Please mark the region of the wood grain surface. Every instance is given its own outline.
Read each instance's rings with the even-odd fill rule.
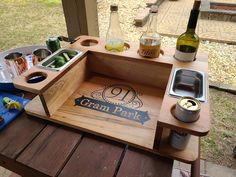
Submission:
[[[33,66],[33,67],[23,73],[19,76],[15,78],[14,77],[13,83],[16,88],[27,91],[32,93],[39,94],[40,94],[47,85],[50,85],[50,82],[54,80],[59,74],[58,72],[47,70],[42,69],[38,68],[35,66]],[[27,78],[34,73],[43,73],[47,75],[47,78],[44,80],[40,82],[32,84],[33,83],[27,83]]]
[[[105,75],[111,77],[124,80],[130,82],[144,85],[148,86],[157,87],[162,89],[166,89],[167,84],[169,80],[170,74],[172,68],[172,64],[161,63],[157,62],[144,61],[140,60],[135,60],[132,56],[128,57],[124,57],[108,54],[96,52],[92,52],[88,54],[89,62],[89,66],[93,72]]]
[[[80,140],[81,136],[80,134],[61,127],[57,127],[52,125],[48,125],[39,135],[24,151],[16,160],[21,163],[29,167],[37,170],[47,175],[52,176],[56,176],[60,169],[62,169],[66,162],[69,158],[74,149]]]
[[[44,121],[40,120],[34,120],[33,122],[30,118],[29,119],[25,113],[22,113],[21,115],[8,126],[3,130],[1,131],[0,140],[0,150],[1,154],[5,156],[10,158],[14,158],[18,156],[28,145],[40,132],[45,126],[45,125]]]
[[[75,93],[50,117],[46,116],[39,104],[39,100],[35,99],[28,104],[25,109],[28,113],[51,121],[58,122],[62,124],[97,134],[113,139],[124,142],[147,148],[152,149],[155,136],[156,124],[158,117],[164,91],[158,88],[144,86],[142,85],[129,83],[119,80],[101,77],[100,75],[93,75],[90,79],[83,83]],[[82,96],[91,97],[91,92],[104,88],[104,85],[112,85],[117,83],[129,85],[136,90],[141,93],[140,99],[142,100],[143,106],[138,110],[143,111],[148,111],[149,118],[151,119],[143,124],[143,125],[139,122],[134,121],[122,118],[121,117],[78,106],[75,106],[75,99]],[[43,112],[38,112],[41,110]]]
[[[52,125],[48,125],[36,135],[30,132],[22,130],[22,138],[28,137],[24,133],[28,134],[28,136],[34,136],[33,140],[31,139],[25,139],[29,141],[26,146],[22,151],[18,151],[18,145],[14,143],[15,151],[19,153],[14,157],[6,158],[1,151],[0,158],[0,165],[1,165],[23,176],[46,177],[59,175],[60,176],[68,177],[75,176],[109,176],[111,177],[115,175],[119,169],[119,165],[122,161],[124,155],[125,157],[125,145],[120,144],[91,135],[87,135],[81,139],[81,134],[77,131],[59,126]],[[143,153],[142,158],[146,159],[145,162],[150,158],[147,168],[150,172],[150,168],[154,167],[160,169],[166,169],[164,176],[168,177],[171,172],[173,161],[164,159],[154,155],[147,155],[143,151],[139,151],[139,153]],[[41,123],[42,127],[45,127],[44,121],[39,121],[28,118],[28,125],[34,125],[34,122]],[[12,130],[17,127],[18,124],[13,124],[13,123],[8,126]],[[131,169],[127,169],[127,174],[138,174]],[[5,138],[0,138],[0,143],[1,145]],[[24,115],[22,115],[17,120],[21,121]],[[138,171],[142,174],[142,170],[146,173],[145,169]],[[12,133],[9,129],[6,133]],[[9,137],[7,134],[3,136]],[[18,142],[16,143],[20,144],[22,143]],[[122,168],[122,174],[124,171]]]
[[[81,84],[85,79],[86,75],[86,66],[87,58],[85,57],[70,70],[66,73],[56,82],[42,94],[43,100],[44,98],[43,104],[45,101],[44,109],[48,111],[49,116],[53,114],[68,98],[69,97],[78,89]]]
[[[158,125],[161,126],[176,130],[182,131],[188,133],[198,136],[205,136],[209,132],[211,125],[211,120],[209,111],[210,111],[209,91],[208,78],[208,64],[205,62],[195,62],[187,63],[179,62],[177,60],[173,61],[175,68],[185,68],[189,69],[198,70],[204,72],[206,76],[206,89],[206,98],[206,102],[201,102],[201,105],[200,118],[196,121],[192,123],[185,123],[178,120],[171,114],[171,109],[177,102],[180,97],[174,97],[169,95],[171,80],[173,76],[171,75],[170,79],[168,83],[162,105],[158,122]]]
[[[62,70],[60,71],[52,71],[48,69],[42,69],[36,66],[34,66],[28,70],[23,73],[19,76],[13,79],[13,83],[16,88],[27,91],[33,93],[37,94],[41,94],[45,91],[56,82],[64,75],[75,66],[78,65],[76,64],[87,55],[87,49],[80,49],[81,53],[82,52],[84,53],[78,57],[73,63],[71,63]],[[45,77],[47,78],[42,81],[37,83],[29,83],[27,82],[30,77],[31,76],[35,74],[36,73],[42,73],[47,76]],[[37,75],[35,76],[40,76],[41,74]]]
[[[104,140],[100,138],[88,137],[84,137],[82,141],[75,151],[75,152],[70,159],[60,174],[59,177],[71,177],[75,176],[86,177],[112,177],[115,173],[116,169],[121,157],[121,155],[125,146],[120,144],[115,144],[110,141],[104,141]]]
[[[190,123],[186,123],[179,120],[174,117],[170,111],[172,107],[176,104],[178,99],[174,98],[175,97],[165,96],[169,98],[164,99],[163,104],[162,102],[162,107],[160,115],[160,119],[158,121],[158,125],[161,126],[169,128],[175,130],[184,132],[197,136],[205,136],[209,132],[211,123],[210,115],[209,110],[210,110],[209,105],[208,103],[202,103],[201,106],[200,116],[198,120],[194,122]]]
[[[155,177],[171,177],[172,166],[173,164],[173,160],[165,158],[162,158],[158,156],[154,156],[153,154],[149,153],[139,150],[131,148],[127,150],[117,175],[117,177],[139,177],[143,176],[148,177],[146,176]]]
[[[136,59],[141,59],[148,63],[153,64],[156,62],[172,64],[173,65],[172,69],[172,73],[170,74],[169,81],[167,85],[165,95],[163,99],[162,107],[160,113],[158,121],[159,126],[167,127],[173,129],[178,130],[182,129],[182,131],[198,136],[205,136],[209,132],[211,125],[211,121],[209,111],[209,107],[210,103],[209,100],[208,71],[208,65],[207,61],[208,55],[198,52],[197,59],[195,62],[181,62],[173,58],[174,53],[174,49],[167,48],[163,48],[165,54],[158,58],[152,59],[140,58],[140,56],[136,56]],[[169,89],[171,82],[172,74],[175,68],[183,68],[195,70],[205,72],[207,81],[206,85],[207,101],[202,104],[201,108],[202,108],[200,118],[199,120],[193,123],[184,123],[179,121],[172,116],[169,110],[170,110],[172,106],[176,103],[179,98],[175,97],[169,95]],[[113,54],[118,55],[125,57],[132,56],[134,60],[138,46],[137,42],[130,42],[130,46],[131,46],[129,50],[120,54]],[[96,48],[91,48],[91,50],[96,51]],[[104,53],[107,53],[112,54],[108,51],[104,51]],[[80,45],[79,41],[78,43],[73,45]],[[79,40],[83,40],[82,38]],[[84,37],[87,38],[89,37]]]
[[[198,148],[199,141],[198,137],[192,136],[187,148],[182,151],[178,151],[172,148],[168,145],[168,135],[164,131],[160,147],[157,149],[153,149],[154,140],[156,135],[156,126],[161,127],[178,130],[199,136],[203,136],[207,134],[210,128],[209,101],[202,103],[202,110],[200,118],[197,122],[188,124],[176,120],[170,113],[171,107],[177,102],[178,98],[169,95],[169,88],[171,76],[175,68],[182,68],[198,70],[208,74],[207,55],[198,54],[196,62],[185,63],[177,61],[173,57],[173,49],[163,48],[164,52],[159,58],[149,59],[139,56],[137,52],[138,48],[138,43],[133,43],[125,44],[130,47],[126,51],[114,53],[115,52],[106,51],[104,47],[105,41],[96,37],[84,36],[80,36],[76,42],[69,47],[88,51],[87,56],[88,63],[87,68],[90,72],[90,76],[86,78],[79,88],[56,110],[50,117],[46,115],[41,102],[37,96],[26,108],[27,112],[32,115],[71,127],[76,128],[117,141],[125,143],[157,153],[189,163],[193,163],[199,157]],[[142,94],[143,105],[140,111],[147,111],[151,119],[143,124],[116,116],[79,106],[75,106],[75,99],[84,96],[91,98],[91,92],[97,90],[101,89],[105,86],[118,83],[130,85]],[[99,44],[92,46],[88,46],[84,45],[84,40],[93,42],[97,40]],[[48,88],[54,84],[54,81],[43,88]],[[59,79],[62,74],[55,77]],[[70,172],[64,171],[65,174]],[[134,167],[130,167],[131,171]],[[120,175],[124,175],[119,171]]]
[[[20,116],[1,132],[0,141],[0,165],[22,176],[36,177],[63,176],[67,177],[76,176],[109,176],[111,177],[116,176],[120,163],[122,163],[123,156],[126,156],[125,151],[125,145],[113,142],[91,135],[86,135],[82,138],[81,132],[53,124],[48,125],[46,121],[36,119],[30,116],[26,116],[24,112]],[[155,159],[148,163],[150,168],[146,166],[148,170],[152,167],[163,169],[162,168],[166,169],[164,176],[168,177],[171,172],[173,161],[164,159],[153,155],[152,156],[144,154],[145,161],[146,163],[148,158]],[[132,169],[126,173],[136,173]],[[33,98],[27,94],[26,94],[28,98]],[[143,174],[141,170],[139,174]],[[143,153],[141,150],[139,153]]]

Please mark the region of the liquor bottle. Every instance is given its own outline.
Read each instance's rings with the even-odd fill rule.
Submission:
[[[186,32],[180,35],[177,40],[176,49],[174,57],[178,60],[186,62],[194,61],[196,56],[200,41],[199,37],[198,36],[195,32],[195,30],[197,23],[199,13],[199,9],[201,1],[197,0],[194,3],[193,8],[191,11]]]
[[[159,33],[157,31],[157,18],[158,6],[154,5],[152,6],[151,6],[149,19],[148,26],[146,32],[143,33],[140,39],[139,55],[144,57],[153,58],[159,57],[160,51],[161,41],[161,37]]]
[[[121,52],[124,50],[124,46],[123,33],[120,26],[119,19],[118,10],[118,6],[116,5],[111,5],[110,8],[110,22],[106,37],[106,43],[105,47],[108,51]]]

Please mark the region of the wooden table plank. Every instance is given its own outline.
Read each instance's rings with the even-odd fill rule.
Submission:
[[[49,176],[56,176],[64,166],[76,146],[79,142],[82,136],[78,132],[72,131],[66,128],[58,127],[54,125],[48,125],[39,135],[24,151],[17,159],[17,161],[29,167],[39,171]]]
[[[0,136],[0,149],[1,155],[4,155],[10,158],[16,158],[19,154],[38,134],[45,126],[45,121],[39,120],[31,120],[33,119],[26,117],[28,116],[24,113],[23,113],[15,120],[3,130],[1,131]]]
[[[115,172],[118,163],[124,148],[124,144],[123,146],[116,143],[112,143],[111,141],[106,141],[101,138],[95,137],[93,135],[92,139],[91,137],[85,137],[80,144],[73,155],[64,168],[59,176],[60,177],[71,177],[75,176],[86,177],[112,177]]]
[[[173,159],[164,158],[150,153],[135,149],[131,148],[126,151],[126,152],[125,156],[118,172],[117,177],[138,177],[142,176],[149,177],[171,177],[173,163]]]

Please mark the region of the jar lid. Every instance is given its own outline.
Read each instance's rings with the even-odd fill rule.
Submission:
[[[114,4],[113,4],[111,5],[110,6],[110,10],[113,11],[118,11],[118,5]]]
[[[158,11],[158,6],[156,5],[152,5],[149,12],[152,13],[157,13]]]
[[[194,1],[193,10],[199,10],[201,2],[200,0],[196,0]]]

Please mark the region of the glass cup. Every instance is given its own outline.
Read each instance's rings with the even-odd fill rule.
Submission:
[[[5,67],[0,63],[0,81],[3,83],[7,83],[12,81],[12,79],[11,75]]]
[[[36,49],[33,53],[33,59],[32,57],[33,65],[35,65],[50,55],[51,55],[51,52],[49,50],[45,49]]]
[[[9,54],[4,57],[5,61],[6,67],[12,76],[12,78],[14,78],[21,74],[28,69],[27,60],[24,58],[22,53],[16,52],[14,52]]]

